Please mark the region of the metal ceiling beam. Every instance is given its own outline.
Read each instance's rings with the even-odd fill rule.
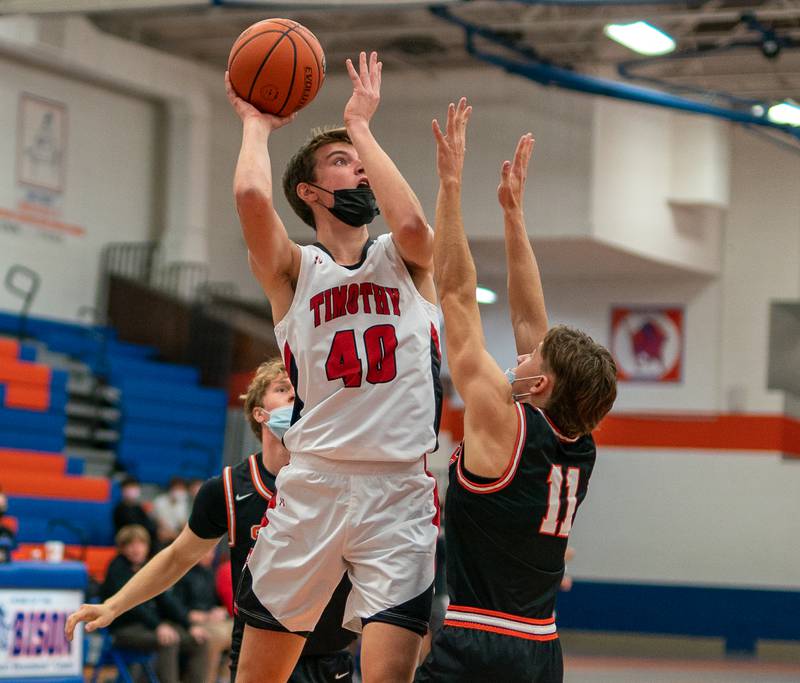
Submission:
[[[213,0],[50,0],[0,0],[0,14],[68,14],[94,12],[105,12],[129,10],[141,10],[166,9],[209,6],[213,4]]]
[[[701,100],[674,94],[665,90],[648,88],[572,71],[543,61],[530,49],[493,32],[492,28],[471,23],[443,8],[433,8],[432,12],[443,19],[464,29],[467,51],[478,59],[501,68],[509,73],[521,76],[546,86],[552,86],[584,93],[681,111],[694,114],[708,115],[734,122],[777,131],[800,142],[800,129],[770,121],[766,116],[757,116],[745,110],[711,104]],[[504,48],[514,54],[514,58],[478,49],[474,39],[477,35],[497,47]]]
[[[720,9],[692,11],[681,8],[680,10],[649,9],[636,12],[628,8],[615,7],[611,13],[600,15],[595,12],[583,12],[579,15],[566,16],[556,19],[541,19],[529,24],[523,21],[507,20],[481,19],[486,26],[495,30],[546,31],[557,29],[572,29],[590,26],[602,27],[608,23],[624,23],[642,20],[658,23],[681,24],[688,21],[705,22],[737,22],[741,17],[743,10]],[[753,11],[760,20],[767,21],[779,19],[797,19],[800,15],[800,8],[762,6]],[[468,12],[459,12],[459,16],[470,17]]]
[[[385,9],[394,7],[426,7],[431,4],[431,0],[393,0],[389,2],[378,0],[300,0],[295,2],[298,10],[313,9],[343,9],[364,8]],[[274,0],[214,0],[214,4],[229,7],[279,7],[286,8],[287,3]],[[437,0],[436,4],[441,5],[458,3],[464,0]]]

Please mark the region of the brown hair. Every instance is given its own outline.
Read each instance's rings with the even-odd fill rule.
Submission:
[[[143,526],[136,524],[122,526],[115,536],[115,542],[118,549],[122,549],[135,540],[140,540],[150,544],[150,536],[147,530]]]
[[[567,435],[573,437],[590,433],[610,410],[616,397],[616,365],[609,351],[581,331],[561,325],[550,329],[545,336],[542,346],[542,356],[545,369],[555,375],[553,390],[545,409],[557,426]]]
[[[314,182],[316,178],[316,151],[326,145],[339,142],[353,144],[345,128],[339,127],[337,128],[316,128],[311,131],[311,136],[289,161],[284,172],[282,181],[284,193],[294,212],[308,225],[316,229],[313,213],[309,205],[300,198],[297,193],[297,185],[304,182]]]
[[[261,406],[264,395],[272,382],[281,377],[287,375],[282,359],[278,357],[262,363],[257,369],[254,376],[249,385],[246,394],[240,395],[239,399],[244,401],[244,412],[251,428],[256,437],[260,440],[262,425],[253,417],[253,409]]]

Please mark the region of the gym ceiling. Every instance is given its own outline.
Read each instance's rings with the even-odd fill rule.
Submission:
[[[767,101],[792,98],[800,102],[800,0],[709,0],[702,2],[645,3],[633,0],[611,4],[594,0],[527,2],[476,0],[469,2],[438,2],[439,6],[466,23],[486,29],[507,43],[532,49],[542,60],[583,73],[619,79],[618,65],[639,57],[608,39],[602,31],[606,24],[645,20],[671,35],[679,46],[672,56],[628,65],[628,75],[649,79],[639,82],[667,87],[722,91],[740,98]],[[475,67],[475,59],[466,52],[464,28],[431,14],[430,4],[416,1],[368,2],[364,0],[339,0],[328,2],[234,2],[230,0],[0,0],[0,13],[62,14],[83,13],[103,31],[222,69],[233,40],[249,24],[272,15],[288,14],[313,30],[325,47],[329,64],[343,62],[358,46],[378,50],[386,68],[424,71],[443,66]]]

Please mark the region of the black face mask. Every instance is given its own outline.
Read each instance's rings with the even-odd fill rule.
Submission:
[[[349,225],[357,228],[372,222],[380,212],[372,190],[368,187],[330,191],[312,183],[307,183],[318,189],[334,195],[334,206],[328,209],[336,218]]]

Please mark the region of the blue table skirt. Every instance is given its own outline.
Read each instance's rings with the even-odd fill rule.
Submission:
[[[4,564],[0,564],[0,588],[85,590],[88,582],[88,573],[86,567],[83,563],[74,561],[66,561],[58,563],[51,563],[43,561],[21,561]]]

